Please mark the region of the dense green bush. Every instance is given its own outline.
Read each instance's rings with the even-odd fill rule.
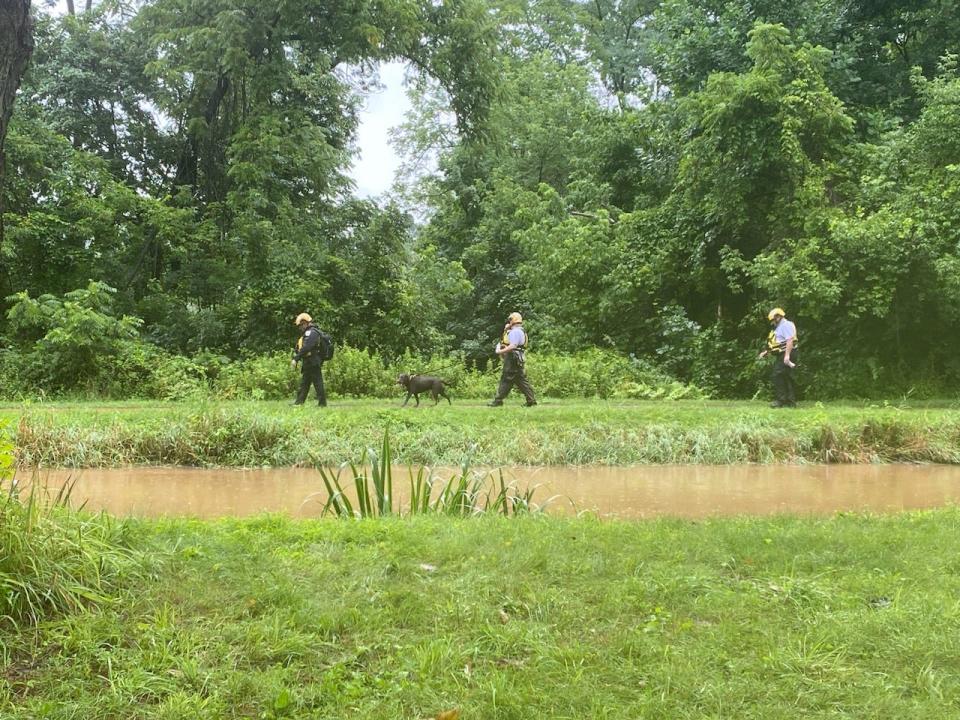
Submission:
[[[536,356],[529,362],[528,375],[536,391],[546,397],[582,397],[649,399],[677,399],[703,397],[704,393],[695,387],[681,383],[647,362],[634,358],[627,358],[614,352],[597,349],[592,349],[573,355],[554,355]]]
[[[289,353],[275,353],[271,355],[253,357],[225,365],[213,384],[213,390],[220,397],[232,399],[277,399],[290,396],[295,392],[300,376],[289,368]]]
[[[208,392],[209,367],[196,359],[173,355],[161,354],[156,359],[156,363],[142,387],[142,394],[147,397],[164,400],[181,400],[190,398],[201,397]]]
[[[0,395],[8,400],[66,397],[77,398],[178,400],[209,397],[228,399],[274,400],[293,398],[300,380],[300,372],[289,367],[289,353],[281,352],[234,361],[206,354],[190,358],[169,354],[143,341],[126,341],[117,353],[100,359],[92,376],[77,376],[75,384],[45,384],[35,354],[9,350],[0,354]],[[572,398],[676,399],[705,397],[703,390],[680,382],[646,361],[621,356],[611,351],[591,350],[573,355],[529,354],[527,373],[539,397]],[[436,374],[446,379],[452,398],[490,399],[496,391],[500,370],[499,363],[485,370],[470,367],[463,355],[420,357],[408,354],[390,362],[370,351],[340,345],[333,360],[324,365],[325,386],[330,397],[402,398],[403,392],[396,382],[398,373]]]
[[[36,299],[23,292],[10,298],[14,303],[8,314],[11,330],[10,347],[0,355],[0,391],[6,399],[57,397],[178,400],[208,396],[232,399],[272,400],[293,397],[300,380],[300,372],[290,367],[288,352],[277,352],[234,361],[205,352],[191,358],[172,354],[140,338],[137,330],[142,320],[131,316],[115,317],[112,302],[115,289],[93,281],[86,287],[59,298],[45,294]],[[531,353],[527,369],[538,395],[557,398],[574,397],[673,399],[704,396],[698,388],[683,384],[649,362],[607,350],[593,349],[570,355]],[[391,361],[372,351],[341,344],[324,369],[327,393],[333,397],[397,397],[403,393],[396,381],[399,373],[440,375],[447,381],[454,398],[491,398],[498,384],[498,364],[482,370],[472,366],[464,354],[416,355],[409,352]]]
[[[7,315],[11,330],[10,347],[0,355],[0,393],[7,399],[54,397],[178,400],[208,396],[233,399],[272,400],[293,397],[301,377],[289,364],[289,353],[279,352],[232,361],[206,352],[190,358],[172,354],[142,339],[137,332],[142,320],[132,316],[115,317],[113,305],[114,288],[94,281],[85,288],[68,293],[61,298],[46,294],[34,299],[24,292],[9,298],[14,303]],[[537,393],[545,397],[584,397],[650,399],[674,399],[704,396],[699,389],[682,383],[649,362],[607,350],[593,349],[569,355],[531,352],[528,373]],[[391,361],[372,351],[341,344],[324,370],[327,393],[333,397],[395,397],[403,394],[396,381],[398,373],[441,375],[447,382],[454,398],[490,398],[497,387],[499,368],[496,363],[484,370],[472,366],[464,354],[404,355]]]
[[[18,400],[43,396],[24,377],[24,358],[20,352],[13,348],[5,348],[0,351],[0,397],[9,400]]]
[[[333,395],[356,397],[388,397],[396,393],[396,372],[388,366],[382,358],[367,350],[359,350],[344,345],[337,348],[334,359],[326,364],[324,370],[327,392]]]
[[[133,348],[149,353],[148,346],[137,343],[141,319],[125,315],[118,317],[114,315],[113,300],[116,290],[103,283],[92,281],[86,287],[69,292],[60,297],[44,294],[32,299],[25,291],[7,298],[13,304],[7,314],[10,330],[24,355],[22,367],[28,383],[54,392],[84,388],[89,392],[103,392],[103,384],[111,385],[118,381],[115,372]],[[136,375],[138,371],[132,364],[129,368]]]

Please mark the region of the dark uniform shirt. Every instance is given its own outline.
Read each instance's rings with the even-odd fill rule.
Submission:
[[[320,340],[320,332],[318,328],[315,324],[310,324],[296,343],[293,359],[296,361],[304,361],[304,364],[318,364],[322,363],[322,345],[319,344]]]

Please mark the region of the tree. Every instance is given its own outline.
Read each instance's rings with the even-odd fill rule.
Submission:
[[[38,51],[25,81],[24,108],[14,132],[12,180],[4,189],[17,242],[3,245],[18,273],[2,292],[65,292],[91,276],[117,287],[117,305],[144,318],[147,336],[177,350],[260,351],[286,341],[288,313],[304,303],[324,315],[335,299],[342,308],[364,308],[356,337],[394,349],[399,338],[409,337],[408,271],[413,264],[408,220],[394,209],[352,204],[348,175],[358,100],[379,61],[403,57],[436,80],[449,96],[459,134],[480,135],[495,86],[493,27],[483,3],[472,0],[427,4],[409,0],[368,3],[301,1],[271,5],[246,0],[158,0],[138,7],[133,17],[114,3],[100,3],[38,23]],[[331,319],[356,328],[359,316],[337,310]],[[379,334],[368,325],[388,317],[395,327]],[[362,277],[384,276],[377,292],[370,292]],[[342,287],[332,288],[335,277],[350,278]]]
[[[746,50],[754,65],[747,73],[718,73],[711,76],[703,90],[684,99],[682,108],[687,117],[689,139],[682,151],[676,192],[682,200],[677,219],[689,250],[687,258],[704,321],[714,312],[739,317],[750,308],[749,291],[727,275],[731,257],[751,260],[770,246],[809,233],[820,233],[827,224],[823,213],[831,163],[840,158],[854,123],[823,80],[830,53],[822,48],[795,45],[783,25],[756,24]]]
[[[8,129],[8,124],[12,115],[14,100],[33,49],[33,39],[32,35],[33,23],[30,6],[30,0],[0,0],[0,245],[2,245],[4,234],[3,216],[4,212],[3,195],[5,159],[4,147]]]
[[[452,299],[443,325],[476,360],[489,354],[489,336],[499,328],[509,311],[527,312],[527,283],[520,267],[527,258],[515,234],[523,230],[532,219],[524,213],[543,184],[565,195],[589,141],[584,138],[584,126],[598,102],[590,91],[591,75],[578,65],[562,65],[546,52],[523,58],[502,58],[498,103],[490,110],[484,135],[458,144],[440,155],[441,176],[430,181],[427,193],[441,198],[436,213],[420,235],[423,244],[435,247],[443,259],[463,265],[471,287],[470,294]],[[423,143],[442,136],[430,126],[436,119],[427,117],[413,124],[427,130],[407,136],[420,153]],[[420,106],[428,112],[434,104]]]

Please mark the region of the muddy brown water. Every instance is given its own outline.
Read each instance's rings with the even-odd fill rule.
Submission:
[[[568,515],[587,510],[605,517],[636,518],[667,516],[695,518],[711,516],[790,514],[829,514],[839,511],[891,512],[956,504],[960,499],[960,467],[893,465],[804,466],[674,466],[510,468],[504,475],[517,488],[535,486],[534,503],[554,498],[547,506],[549,512]],[[205,518],[249,516],[265,512],[281,512],[296,517],[318,517],[326,497],[318,472],[305,468],[222,469],[140,467],[136,468],[39,471],[36,476],[52,490],[72,479],[72,503],[118,515],[147,517],[182,516]],[[393,472],[397,504],[404,505],[409,494],[408,470],[400,467]],[[453,474],[453,470],[437,470],[437,479],[445,481]]]

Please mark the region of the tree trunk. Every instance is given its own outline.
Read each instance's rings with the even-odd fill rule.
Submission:
[[[0,0],[0,248],[4,241],[3,219],[4,205],[5,167],[4,144],[16,94],[33,48],[33,24],[30,8],[30,0]],[[8,290],[7,269],[0,263],[0,298],[5,297]]]

